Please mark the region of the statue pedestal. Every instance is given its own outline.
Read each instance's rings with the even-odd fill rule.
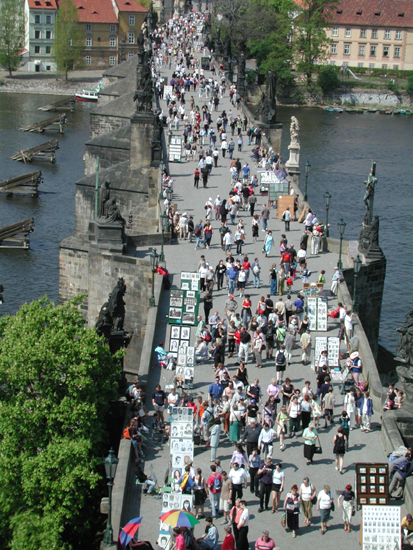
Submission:
[[[145,166],[149,166],[154,159],[152,157],[151,143],[154,131],[154,126],[155,114],[151,112],[135,112],[131,119],[131,138],[130,161],[130,171],[139,169]]]
[[[281,153],[281,143],[283,124],[281,123],[267,124],[269,123],[259,122],[259,125],[262,129],[266,136],[270,142],[272,147],[276,153]]]
[[[290,152],[290,156],[289,160],[285,163],[286,169],[287,167],[289,172],[290,170],[295,171],[299,170],[300,150],[300,146],[299,144],[295,145],[289,144],[288,148]]]
[[[109,223],[100,223],[99,219],[89,222],[89,241],[93,241],[97,243],[100,248],[105,248],[112,252],[123,253],[124,251],[125,245],[123,241],[124,235],[124,231],[122,223],[117,222]]]

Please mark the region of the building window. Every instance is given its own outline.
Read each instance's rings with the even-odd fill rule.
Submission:
[[[399,47],[395,47],[394,52],[394,57],[399,58],[400,58],[401,48]]]
[[[337,37],[338,35],[338,27],[333,27],[332,30],[332,36],[333,36]]]
[[[372,39],[377,39],[377,29],[372,29]]]
[[[350,55],[350,44],[344,44],[344,55]]]
[[[46,39],[50,40],[52,38],[51,33],[51,31],[46,31]]]
[[[395,35],[395,39],[397,40],[401,40],[402,38],[402,32],[401,30],[397,30]]]
[[[46,15],[46,24],[51,24],[52,22],[52,16],[50,15]]]
[[[387,67],[387,64],[382,64],[382,68],[385,69],[387,69],[388,65]]]
[[[343,67],[348,67],[348,62],[343,62]]]
[[[369,66],[370,69],[374,69],[374,63],[370,63]]]
[[[92,47],[92,37],[87,37],[86,40],[86,47]]]
[[[51,70],[51,66],[50,65],[46,65],[46,70],[49,71]]]
[[[359,62],[358,65],[358,67],[363,67],[363,63],[361,62]]]
[[[387,40],[390,40],[391,38],[391,31],[386,29],[384,34],[384,38]]]
[[[337,54],[337,44],[331,44],[331,54],[333,55]]]
[[[129,26],[135,26],[135,15],[129,15]]]
[[[330,61],[330,65],[333,66],[337,65],[336,64],[336,62],[334,61]]]
[[[360,38],[366,38],[366,28],[361,28],[360,31]]]
[[[135,42],[135,33],[133,32],[129,32],[128,35],[128,43],[130,44],[134,44]]]
[[[116,47],[116,38],[112,37],[110,39],[110,47]]]
[[[128,58],[130,58],[134,56],[134,52],[132,51],[128,51]]]
[[[86,24],[86,31],[91,32],[92,30],[92,24]]]
[[[40,24],[40,15],[35,15],[35,24]]]
[[[384,46],[383,49],[383,57],[389,57],[389,46]]]
[[[351,37],[351,28],[346,28],[345,31],[345,37]]]
[[[393,65],[393,69],[398,70],[399,69],[399,65]]]
[[[116,31],[116,25],[110,25],[110,31],[111,33],[115,33]]]
[[[46,46],[46,54],[50,54],[51,52],[51,46]]]
[[[370,56],[376,56],[376,46],[374,45],[372,45],[370,49]]]
[[[41,37],[41,31],[37,30],[35,32],[35,39],[40,39]]]
[[[359,50],[358,55],[360,56],[364,56],[365,54],[365,45],[359,45]]]
[[[39,54],[40,52],[40,46],[35,46],[34,49],[35,54]]]
[[[91,65],[92,63],[92,57],[90,56],[86,56],[86,63],[87,65]]]
[[[109,65],[113,66],[114,64],[115,66],[115,56],[110,56],[109,59]]]

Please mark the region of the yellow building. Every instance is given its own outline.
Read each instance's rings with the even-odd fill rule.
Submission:
[[[121,52],[121,45],[124,34],[126,39],[125,50],[125,54],[126,58],[132,57],[137,51],[137,42],[144,19],[145,16],[148,10],[134,0],[112,0],[114,11],[119,23],[118,28],[119,56],[118,62],[120,62]]]
[[[73,3],[78,10],[79,20],[81,26],[85,34],[84,60],[86,67],[100,67],[117,64],[118,60],[118,20],[112,5],[111,0],[73,0]]]
[[[333,10],[329,28],[327,32],[332,41],[330,48],[330,64],[342,66],[356,67],[413,70],[413,1],[409,0],[342,0],[338,6]]]

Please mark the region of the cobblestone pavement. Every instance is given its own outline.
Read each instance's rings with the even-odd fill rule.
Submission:
[[[278,442],[274,448],[274,458],[283,461],[287,491],[294,484],[300,485],[304,476],[308,476],[319,491],[328,482],[336,498],[348,483],[354,485],[354,466],[356,462],[386,460],[380,441],[379,414],[376,410],[373,420],[373,430],[369,435],[355,429],[351,432],[349,452],[345,456],[344,475],[340,475],[334,468],[333,442],[336,426],[320,429],[320,438],[323,450],[322,455],[315,455],[316,459],[313,465],[307,467],[303,454],[303,441],[301,437],[286,440],[287,449],[281,453]],[[219,158],[218,168],[213,168],[207,189],[193,187],[193,173],[197,163],[183,161],[169,166],[174,182],[174,198],[179,212],[185,211],[197,221],[203,217],[205,201],[210,197],[214,200],[218,194],[223,198],[227,197],[230,189],[229,158]],[[318,511],[314,510],[313,526],[306,527],[300,514],[300,528],[293,545],[297,549],[311,548],[322,541],[327,547],[341,550],[358,547],[360,512],[354,517],[354,528],[350,534],[344,532],[341,511],[336,505],[327,534],[322,538]],[[220,247],[218,229],[221,222],[213,221],[214,232],[211,249],[194,251],[194,245],[185,240],[165,247],[166,264],[175,285],[180,285],[180,271],[195,271],[201,254],[205,254],[207,260],[214,268],[225,256]],[[247,229],[244,250],[252,261],[257,256],[261,261],[262,289],[254,289],[249,285],[246,292],[251,294],[254,311],[260,296],[269,293],[269,283],[267,275],[272,264],[279,261],[278,253],[280,236],[284,231],[284,223],[276,218],[274,210],[268,226],[273,231],[274,243],[271,258],[265,259],[261,251],[265,234],[260,231],[258,243],[251,243],[251,219],[248,213],[241,213]],[[148,496],[140,498],[131,475],[127,499],[127,520],[140,515],[144,516],[140,531],[140,540],[148,539],[155,544],[161,507],[161,501]],[[248,538],[252,547],[263,529],[268,529],[271,536],[282,550],[289,548],[293,539],[280,524],[282,514],[258,513],[259,501],[248,490],[243,493],[248,502],[251,518]],[[146,454],[145,471],[149,473],[150,465],[154,469],[161,487],[168,466],[169,448],[167,444],[161,446],[150,450]],[[300,348],[293,352],[292,363],[286,371],[295,387],[302,388],[306,379],[310,379],[312,387],[316,386],[314,373],[309,366],[302,366]],[[310,281],[315,281],[322,268],[326,271],[327,288],[330,282],[338,257],[330,252],[309,257],[308,266],[312,274]],[[251,359],[247,366],[250,381],[258,377],[264,393],[275,370],[273,360],[264,361],[263,369],[257,370]],[[213,378],[213,371],[210,363],[196,367],[194,395],[207,395],[208,387]],[[209,475],[210,453],[203,445],[195,449],[194,466],[202,468],[204,475]],[[222,436],[217,455],[227,472],[233,448],[226,437]],[[161,310],[162,316],[157,328],[156,341],[169,341],[169,330],[166,321],[167,304],[162,304]],[[152,371],[148,387],[148,395],[152,393],[156,383],[164,384],[171,379],[171,371]],[[303,225],[292,221],[288,239],[298,249]],[[222,317],[227,294],[225,290],[213,292],[214,302],[213,310],[218,310]],[[254,167],[250,156],[252,147],[246,146],[239,156],[242,164],[248,161],[254,174]],[[335,419],[341,414],[343,398],[335,384],[336,410]],[[328,335],[338,335],[338,324],[329,318]],[[231,108],[228,93],[220,103],[219,110]],[[232,376],[237,368],[234,359],[225,360]],[[204,100],[198,99],[198,94],[186,93],[188,109],[190,96],[194,95],[197,104],[201,107]],[[196,536],[201,536],[206,523],[202,520],[195,530]],[[224,536],[224,528],[217,519],[217,524],[221,543]],[[301,289],[301,282],[299,278],[294,284],[293,296]],[[265,198],[259,196],[256,212],[260,211]],[[170,79],[171,73],[163,68],[162,75]],[[284,128],[283,139],[289,139],[288,128]],[[336,304],[336,299],[329,299],[329,308]],[[241,299],[236,295],[236,299],[241,309]],[[313,342],[318,333],[312,333]],[[161,103],[166,113],[166,103]],[[210,510],[207,500],[206,511]],[[318,213],[322,220],[324,213]],[[333,225],[338,220],[330,220]]]

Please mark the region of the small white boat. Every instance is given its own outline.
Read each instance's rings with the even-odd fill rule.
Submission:
[[[98,95],[102,87],[101,83],[99,83],[98,87],[95,89],[85,89],[81,92],[80,93],[76,93],[75,96],[77,101],[92,102],[97,102],[98,100]]]

